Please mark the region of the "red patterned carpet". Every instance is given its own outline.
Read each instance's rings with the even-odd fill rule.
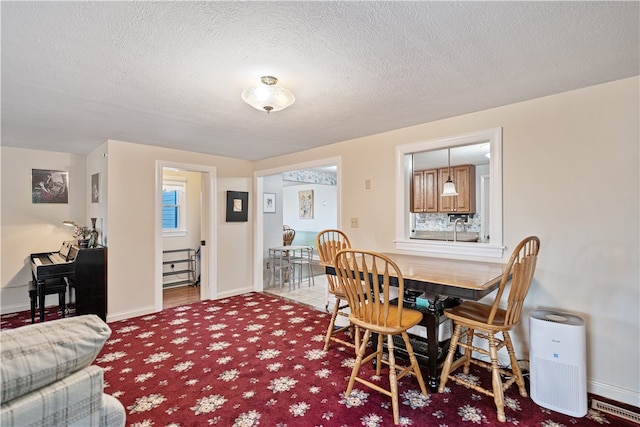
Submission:
[[[326,354],[322,349],[329,314],[266,294],[250,293],[218,301],[205,301],[170,309],[155,314],[109,323],[113,332],[95,363],[105,369],[105,391],[119,399],[127,409],[127,426],[290,426],[393,426],[390,398],[357,384],[349,399],[344,394],[354,358],[351,350],[334,344]],[[636,424],[591,409],[585,418],[574,418],[539,407],[529,398],[522,398],[513,386],[505,393],[507,421],[503,424],[497,421],[493,399],[450,382],[445,393],[422,397],[414,377],[401,379],[399,388],[401,426],[464,426],[481,425],[530,426],[632,426]],[[16,327],[29,322],[27,312],[2,316],[2,329]],[[489,373],[476,369],[471,374],[487,384]],[[369,367],[372,379],[383,383],[387,381],[385,369],[382,377],[376,379],[374,370]]]

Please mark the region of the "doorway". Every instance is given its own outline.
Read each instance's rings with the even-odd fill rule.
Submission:
[[[259,205],[256,217],[256,244],[254,248],[254,257],[255,261],[254,290],[274,293],[282,297],[324,309],[327,300],[326,279],[320,268],[315,268],[318,263],[316,253],[313,271],[315,285],[310,285],[308,280],[301,285],[304,289],[294,289],[290,291],[288,285],[281,288],[273,282],[269,288],[268,281],[271,271],[267,265],[269,261],[269,247],[282,246],[283,226],[286,225],[297,230],[293,245],[308,245],[313,247],[315,253],[315,234],[325,228],[339,228],[341,223],[340,218],[340,158],[330,158],[302,164],[291,165],[276,169],[255,172],[256,192]],[[313,194],[313,213],[299,213],[299,193]],[[263,196],[275,198],[275,213],[262,207]],[[315,174],[319,176],[326,173],[333,174],[335,183],[329,184],[322,180],[307,179]]]
[[[214,299],[217,292],[216,276],[212,272],[216,271],[216,239],[215,214],[216,168],[208,166],[158,161],[156,167],[156,265],[155,307],[158,312],[168,305],[184,304],[205,299]],[[185,191],[185,193],[176,192],[173,198],[163,200],[164,189]],[[170,220],[163,225],[163,217]],[[163,296],[168,292],[168,302]]]

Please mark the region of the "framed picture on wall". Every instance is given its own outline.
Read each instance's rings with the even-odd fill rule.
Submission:
[[[227,192],[226,221],[229,222],[244,222],[248,221],[248,192],[228,191]]]
[[[51,203],[68,204],[69,194],[69,175],[68,171],[32,169],[32,203],[36,204]]]
[[[264,193],[263,196],[263,213],[275,213],[276,211],[276,194],[274,193]]]
[[[97,173],[91,176],[91,202],[94,203],[99,203],[100,183],[100,175],[101,174]]]
[[[299,218],[304,219],[313,219],[313,213],[314,208],[313,203],[313,190],[304,190],[298,192],[299,212]]]

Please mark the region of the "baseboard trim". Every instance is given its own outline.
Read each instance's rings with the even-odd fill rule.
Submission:
[[[252,292],[254,292],[254,291],[253,287],[243,287],[245,288],[231,290],[229,291],[222,292],[218,292],[215,299],[221,299]]]
[[[588,392],[595,395],[612,400],[634,406],[635,407],[640,408],[640,394],[638,391],[634,391],[592,380],[588,380],[587,383]]]
[[[107,316],[107,322],[112,322],[121,320],[125,320],[130,318],[135,317],[156,313],[155,306],[149,306],[138,309],[129,311],[124,311],[116,313],[109,313]]]

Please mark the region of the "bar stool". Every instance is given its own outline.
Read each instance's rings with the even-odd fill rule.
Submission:
[[[303,271],[306,266],[307,273],[308,286],[315,286],[315,283],[313,273],[313,247],[311,246],[298,248],[299,256],[295,255],[296,251],[294,251],[294,255],[290,258],[290,262],[293,268],[294,278],[295,276],[299,288],[302,282],[303,276]]]
[[[66,291],[67,283],[63,278],[58,279],[50,279],[45,281],[45,295],[58,294],[59,306],[62,316],[65,317],[66,307]],[[30,299],[31,319],[31,323],[35,323],[35,318],[36,308],[38,305],[38,288],[34,281],[30,281],[28,287],[28,294]],[[37,307],[41,310],[44,310],[44,307]]]
[[[279,277],[279,288],[281,291],[285,282],[289,282],[289,290],[291,289],[293,276],[293,270],[289,258],[289,250],[283,247],[269,248],[269,274],[268,285],[269,287],[277,285]]]

